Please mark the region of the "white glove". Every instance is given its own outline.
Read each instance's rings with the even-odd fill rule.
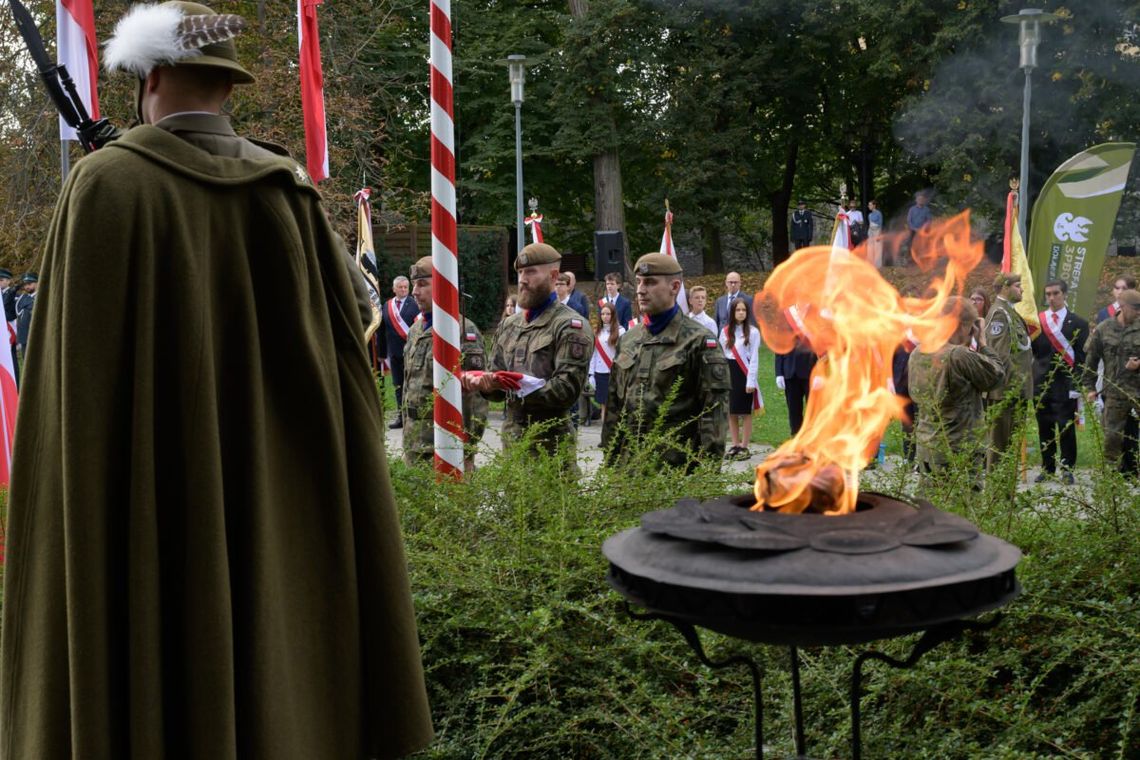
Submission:
[[[775,380],[777,388],[781,390],[785,390],[785,378],[782,376],[777,376]]]

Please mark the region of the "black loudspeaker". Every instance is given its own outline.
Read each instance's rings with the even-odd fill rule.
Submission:
[[[623,236],[621,231],[596,231],[594,238],[595,266],[594,271],[594,280],[601,282],[607,273],[615,272],[624,276],[625,262],[623,242]]]

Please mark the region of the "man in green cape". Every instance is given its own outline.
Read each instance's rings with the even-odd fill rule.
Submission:
[[[284,758],[337,760],[402,756],[425,746],[432,733],[400,531],[385,458],[377,395],[365,351],[362,322],[344,249],[327,220],[317,192],[297,162],[237,136],[219,113],[233,86],[253,80],[237,60],[232,38],[242,21],[189,2],[137,6],[118,25],[105,61],[138,76],[141,125],[77,163],[65,185],[48,234],[15,445],[0,651],[0,756],[9,760],[71,758]]]

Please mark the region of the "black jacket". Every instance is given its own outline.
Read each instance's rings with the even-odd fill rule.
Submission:
[[[1085,362],[1084,346],[1089,336],[1089,323],[1073,313],[1070,308],[1062,322],[1060,332],[1067,339],[1073,350],[1074,356],[1074,365],[1072,370],[1046,334],[1044,322],[1049,318],[1049,311],[1041,312],[1042,330],[1032,339],[1033,363],[1034,395],[1044,401],[1060,402],[1069,400],[1069,391],[1079,391],[1079,385],[1073,382],[1074,373],[1079,373]]]

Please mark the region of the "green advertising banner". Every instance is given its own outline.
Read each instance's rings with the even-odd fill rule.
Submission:
[[[1062,164],[1046,182],[1033,208],[1028,255],[1036,289],[1037,303],[1043,304],[1044,285],[1048,280],[1063,279],[1069,284],[1067,306],[1085,318],[1092,315],[1098,283],[1135,150],[1134,143],[1109,143],[1095,146],[1078,154]]]

